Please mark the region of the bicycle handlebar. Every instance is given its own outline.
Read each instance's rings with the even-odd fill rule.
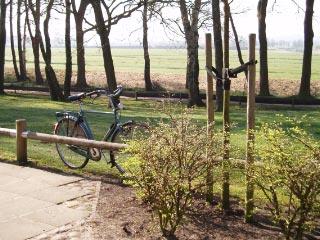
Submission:
[[[69,101],[80,101],[85,98],[88,97],[95,99],[95,98],[99,97],[104,94],[111,98],[118,98],[121,94],[123,92],[123,88],[120,84],[115,91],[111,94],[108,95],[108,91],[104,90],[97,90],[86,93],[81,93],[76,95],[70,96],[68,98]]]
[[[93,97],[91,96],[96,95],[96,97],[98,97],[104,94],[108,94],[108,91],[104,90],[97,90],[87,93],[85,93],[85,96],[88,97]],[[108,95],[109,97],[114,97],[116,98],[120,96],[123,91],[123,87],[120,85],[118,86],[117,87],[117,88],[113,93]]]

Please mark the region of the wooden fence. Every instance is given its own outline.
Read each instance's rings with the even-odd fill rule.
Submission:
[[[5,136],[13,138],[16,138],[16,158],[19,164],[23,165],[27,164],[27,139],[36,140],[44,142],[53,143],[71,144],[73,145],[86,147],[93,148],[105,149],[115,151],[125,148],[128,145],[123,144],[92,140],[76,138],[56,135],[50,134],[40,133],[29,131],[27,129],[27,124],[26,120],[22,119],[20,120],[16,120],[16,129],[0,128],[0,136]]]

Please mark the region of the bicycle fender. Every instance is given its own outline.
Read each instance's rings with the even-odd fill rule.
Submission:
[[[81,121],[79,124],[79,126],[83,129],[85,133],[87,138],[89,139],[93,139],[93,137],[92,133],[90,129],[85,122]],[[59,122],[54,125],[54,132],[56,132],[58,124],[64,120],[70,120],[76,122],[80,121],[79,120],[79,118],[75,116],[71,115],[67,115],[65,116],[58,121]]]

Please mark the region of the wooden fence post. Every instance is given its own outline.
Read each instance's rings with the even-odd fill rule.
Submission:
[[[207,131],[208,137],[210,141],[213,136],[214,120],[214,110],[213,89],[213,79],[211,75],[207,73],[207,85],[206,94],[207,116]],[[207,151],[207,160],[208,158],[207,167],[207,177],[206,182],[207,188],[206,199],[210,204],[213,200],[213,165],[212,160],[208,154],[208,149]],[[206,66],[210,68],[212,65],[212,38],[210,33],[205,34],[206,42]],[[215,146],[209,146],[211,148]]]
[[[245,220],[247,222],[252,222],[253,218],[254,198],[253,200],[254,194],[254,185],[253,181],[254,167],[254,142],[255,138],[254,134],[255,122],[255,90],[256,72],[256,68],[255,64],[249,65],[248,74],[248,79],[247,102],[247,138],[246,161],[246,194],[245,205],[246,203]],[[256,34],[249,34],[249,61],[255,61],[255,54]]]
[[[26,129],[27,125],[26,120],[22,119],[20,120],[16,120],[16,157],[19,164],[20,165],[26,165],[27,163],[27,139],[22,137],[22,132],[26,131]]]
[[[224,88],[223,107],[223,127],[224,135],[223,152],[224,150],[223,156],[223,160],[222,165],[223,169],[222,197],[222,208],[224,212],[228,212],[230,208],[230,165],[229,154],[230,156],[230,109],[229,111],[230,103],[230,88],[231,82],[228,75],[229,63],[229,21],[230,11],[229,2],[226,0],[224,0],[224,58],[223,81]]]

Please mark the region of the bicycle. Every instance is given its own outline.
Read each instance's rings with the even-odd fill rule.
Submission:
[[[104,135],[102,141],[106,141],[122,143],[144,134],[148,128],[146,124],[142,123],[137,123],[132,120],[122,123],[121,121],[119,112],[124,108],[119,98],[123,90],[123,86],[118,86],[116,90],[111,95],[105,90],[97,90],[87,93],[82,93],[68,97],[69,102],[77,102],[79,105],[79,111],[77,112],[65,111],[56,113],[57,121],[54,128],[54,134],[62,136],[89,139],[94,139],[94,137],[88,122],[85,117],[85,111],[83,109],[83,100],[88,97],[94,100],[100,96],[105,95],[109,98],[109,102],[111,106],[114,117],[114,121]],[[66,144],[57,143],[56,148],[61,159],[66,166],[72,169],[77,169],[84,168],[90,160],[96,161],[100,161],[102,157],[106,158],[102,150],[97,148],[89,148]],[[125,171],[120,164],[120,162],[125,160],[127,156],[116,151],[109,151],[111,167],[116,167],[122,175]],[[97,113],[108,113],[91,110],[86,112]]]

